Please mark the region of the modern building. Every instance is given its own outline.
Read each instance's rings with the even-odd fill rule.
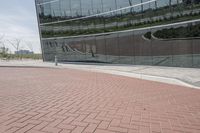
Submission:
[[[125,64],[148,65],[172,66],[183,67],[200,67],[200,0],[139,0],[36,0],[36,6],[41,39],[43,57],[44,61],[53,61],[56,55],[59,61],[88,62],[96,62],[111,63]]]

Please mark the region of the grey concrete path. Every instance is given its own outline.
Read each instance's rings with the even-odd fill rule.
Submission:
[[[18,66],[25,67],[41,67],[62,68],[69,68],[82,70],[89,71],[94,71],[104,73],[108,73],[112,74],[125,76],[137,78],[147,80],[162,82],[166,83],[173,84],[190,87],[200,89],[200,68],[185,68],[171,67],[151,66],[131,65],[108,64],[82,63],[67,63],[63,64],[63,63],[56,66],[52,63],[39,61],[27,60],[18,61],[14,60],[16,61],[0,61],[0,66],[9,66],[14,67]]]

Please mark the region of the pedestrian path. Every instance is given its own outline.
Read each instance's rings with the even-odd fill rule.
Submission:
[[[112,74],[126,76],[131,77],[148,80],[161,82],[178,85],[190,87],[198,89],[200,89],[200,68],[188,68],[172,67],[156,66],[152,66],[132,65],[128,65],[112,64],[88,63],[61,63],[57,66],[56,67],[54,63],[48,62],[43,62],[40,60],[35,60],[37,61],[31,60],[25,60],[19,61],[13,60],[15,61],[0,61],[0,67],[3,66],[13,66],[30,67],[39,67],[58,68],[62,69],[65,68],[69,68],[88,71],[93,71]]]
[[[97,71],[86,71],[66,68],[66,69],[39,68],[21,67],[0,67],[0,133],[183,133],[200,133],[200,90],[174,85],[166,84],[122,76],[96,72]]]

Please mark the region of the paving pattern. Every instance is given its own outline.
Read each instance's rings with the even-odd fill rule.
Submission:
[[[0,133],[151,133],[200,133],[200,90],[142,80],[120,76],[98,73],[81,71],[69,69],[28,68],[0,68]]]

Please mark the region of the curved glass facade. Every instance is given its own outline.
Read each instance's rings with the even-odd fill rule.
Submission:
[[[36,0],[36,5],[42,45],[42,49],[44,61],[53,61],[56,55],[59,61],[76,61],[97,62],[112,63],[126,64],[149,65],[173,66],[182,67],[200,67],[200,0],[195,0],[191,1],[185,0]]]

